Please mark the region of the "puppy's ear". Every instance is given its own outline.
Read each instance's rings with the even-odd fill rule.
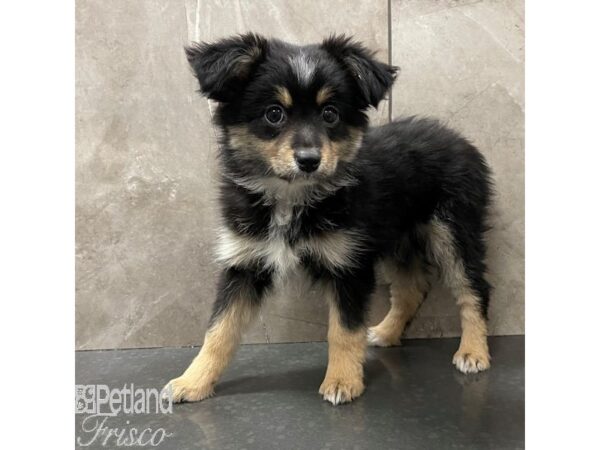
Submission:
[[[378,61],[374,59],[374,53],[362,45],[351,38],[344,35],[333,35],[323,41],[322,48],[324,49],[341,63],[350,74],[355,81],[363,97],[365,108],[370,105],[376,107],[386,94],[393,84],[398,68]]]
[[[187,58],[200,84],[201,92],[211,99],[222,102],[229,102],[242,91],[253,71],[264,59],[267,51],[267,40],[260,35],[250,33],[221,40],[215,43],[195,43],[185,48]]]

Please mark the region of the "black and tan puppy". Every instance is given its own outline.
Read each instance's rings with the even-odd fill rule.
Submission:
[[[333,404],[349,402],[363,393],[363,365],[367,343],[382,346],[398,344],[404,329],[417,310],[428,290],[427,273],[438,274],[456,298],[461,314],[462,340],[452,362],[462,372],[477,372],[490,367],[485,324],[491,287],[484,277],[486,215],[491,193],[489,169],[477,149],[455,132],[430,119],[405,118],[377,128],[369,128],[365,110],[378,105],[393,84],[396,68],[375,60],[371,51],[344,36],[332,37],[316,45],[299,46],[248,34],[209,44],[195,44],[185,50],[205,96],[218,102],[215,121],[221,131],[220,159],[222,171],[220,198],[222,221],[217,251],[223,268],[212,315],[202,349],[184,374],[170,382],[174,401],[196,401],[209,397],[237,347],[244,329],[255,316],[264,299],[291,271],[303,273],[322,289],[324,301],[329,303],[329,363],[319,392]],[[379,325],[367,330],[365,322],[370,297],[375,287],[375,264],[382,263],[391,284],[391,310]]]

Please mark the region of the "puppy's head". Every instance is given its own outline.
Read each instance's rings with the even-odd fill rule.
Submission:
[[[316,45],[298,46],[275,40],[269,40],[254,34],[247,34],[210,44],[194,44],[186,49],[186,54],[200,84],[201,92],[209,98],[219,102],[216,119],[223,130],[226,161],[235,166],[238,173],[255,176],[273,176],[290,181],[301,179],[318,181],[331,177],[342,163],[351,161],[355,156],[368,123],[365,111],[370,107],[376,107],[394,82],[396,68],[375,60],[372,53],[360,44],[344,36],[333,36]]]

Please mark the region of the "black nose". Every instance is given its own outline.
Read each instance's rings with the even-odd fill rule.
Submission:
[[[315,171],[318,167],[320,163],[321,159],[320,152],[318,148],[302,148],[295,151],[294,155],[298,166],[302,171],[309,173]]]

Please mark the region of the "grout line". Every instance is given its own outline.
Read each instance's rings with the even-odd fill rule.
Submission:
[[[260,318],[260,321],[265,335],[265,339],[267,344],[271,344],[271,342],[267,327],[263,317],[262,313],[259,314]]]
[[[200,42],[199,22],[200,20],[200,0],[197,0],[196,6],[195,17],[195,28],[194,32],[195,36],[194,35],[195,42]]]
[[[392,59],[392,8],[391,1],[393,0],[388,0],[388,21],[387,19],[388,25],[388,63],[393,66]],[[392,122],[392,113],[393,89],[391,89],[389,94],[388,105],[388,122]]]

